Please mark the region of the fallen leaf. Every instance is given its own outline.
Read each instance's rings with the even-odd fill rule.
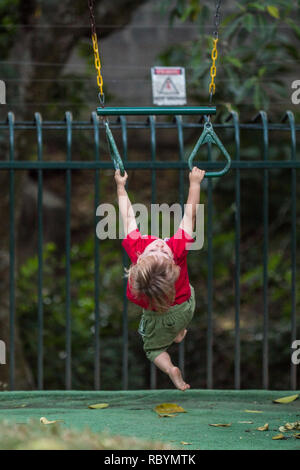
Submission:
[[[282,434],[279,434],[274,436],[273,435],[272,440],[282,440],[287,438]]]
[[[188,443],[188,442],[181,441],[180,444],[183,445],[192,445],[192,443]]]
[[[265,425],[257,428],[258,431],[265,431],[269,429],[269,425],[267,422]]]
[[[293,434],[293,435],[296,439],[300,439],[300,433],[295,433],[297,434]]]
[[[242,424],[253,424],[253,421],[240,421],[237,423]]]
[[[244,410],[245,412],[252,413],[261,413],[264,411],[252,410]]]
[[[288,423],[287,422],[284,426],[280,426],[279,429],[280,432],[284,432],[294,430],[300,430],[300,421],[296,421],[298,422]]]
[[[54,420],[50,421],[46,418],[45,417],[41,417],[40,420],[41,423],[45,425],[55,424],[61,422],[65,422],[62,420]]]
[[[181,413],[186,413],[186,412],[183,408],[176,404],[168,403],[164,403],[159,405],[157,405],[154,409],[158,414],[162,414]]]
[[[209,424],[210,426],[219,427],[230,427],[231,425],[231,423],[218,423],[216,424]]]
[[[285,404],[290,403],[296,400],[299,396],[299,394],[294,395],[288,396],[273,400],[274,403],[281,403]]]
[[[101,403],[99,404],[95,404],[87,406],[91,409],[103,409],[109,407],[109,404],[105,403]]]

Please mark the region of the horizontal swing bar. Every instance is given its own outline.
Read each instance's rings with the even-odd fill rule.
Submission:
[[[79,169],[83,170],[102,169],[109,169],[113,168],[113,162],[107,161],[50,161],[0,161],[0,170],[6,170],[10,169],[21,170],[36,170],[40,169],[63,170],[70,169],[74,170]],[[300,169],[300,160],[272,161],[246,161],[236,160],[231,162],[231,169],[247,169],[251,170],[258,169],[262,170],[263,169]],[[159,170],[166,169],[188,169],[188,163],[184,161],[158,161],[154,162],[150,161],[126,161],[126,169],[155,169]],[[216,169],[222,167],[222,162],[203,161],[197,160],[195,163],[201,164],[203,169]]]
[[[204,106],[200,107],[196,106],[189,107],[183,106],[163,106],[161,107],[103,107],[105,108],[99,107],[97,109],[97,113],[99,116],[118,115],[182,115],[216,115],[216,107],[212,107]]]

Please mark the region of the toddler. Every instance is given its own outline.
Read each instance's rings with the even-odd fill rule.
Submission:
[[[115,179],[117,186],[118,203],[124,226],[125,239],[121,242],[132,262],[129,270],[124,269],[128,278],[127,287],[127,296],[130,301],[142,307],[142,316],[139,327],[139,332],[143,338],[144,350],[148,359],[169,376],[176,388],[183,391],[190,388],[189,384],[184,381],[180,369],[173,364],[167,350],[173,342],[180,343],[184,338],[187,332],[187,327],[193,316],[195,308],[195,295],[194,288],[189,283],[187,267],[187,259],[188,247],[195,241],[192,236],[195,224],[197,205],[200,201],[200,184],[206,172],[194,166],[189,175],[189,192],[184,215],[177,231],[171,238],[161,239],[151,235],[141,235],[137,225],[133,209],[128,196],[125,186],[128,176],[126,172],[122,178],[119,170],[115,170]]]

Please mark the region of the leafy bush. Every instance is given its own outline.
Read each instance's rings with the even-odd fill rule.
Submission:
[[[264,2],[242,0],[233,2],[233,7],[221,3],[221,19],[218,49],[216,85],[216,100],[223,103],[228,109],[242,109],[246,115],[248,109],[252,114],[254,109],[268,109],[271,103],[273,108],[284,99],[290,103],[289,94],[290,87],[287,83],[287,76],[294,73],[300,58],[299,48],[300,34],[299,20],[300,4],[299,0],[272,0]],[[187,77],[189,81],[189,90],[190,96],[199,101],[207,101],[210,76],[212,41],[212,30],[214,30],[214,18],[215,6],[213,1],[200,2],[192,0],[169,0],[162,5],[165,13],[170,9],[170,24],[193,22],[198,28],[199,35],[197,39],[172,46],[159,57],[164,65],[181,65],[187,67]],[[283,107],[279,104],[279,110]]]

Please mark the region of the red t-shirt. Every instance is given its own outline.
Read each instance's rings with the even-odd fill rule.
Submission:
[[[175,284],[175,288],[176,292],[175,299],[172,305],[180,304],[189,299],[191,294],[187,266],[187,255],[190,244],[196,241],[182,229],[178,228],[177,232],[170,238],[163,239],[172,251],[175,263],[181,268],[179,277]],[[132,262],[136,264],[139,254],[142,254],[146,247],[159,237],[148,235],[141,235],[139,229],[136,229],[128,234],[123,240],[122,244]],[[131,290],[129,281],[128,279],[126,293],[129,300],[147,310],[149,303],[146,297],[138,299],[134,296]]]

